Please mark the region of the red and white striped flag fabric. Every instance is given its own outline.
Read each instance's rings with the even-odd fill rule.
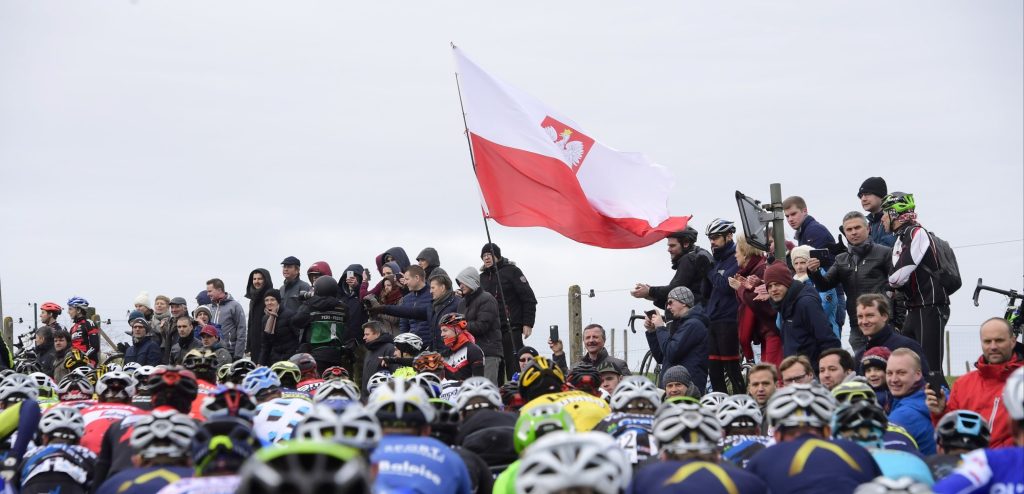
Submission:
[[[527,94],[496,79],[466,57],[460,49],[454,47],[458,76],[485,215],[503,225],[516,227],[537,226],[548,228],[578,242],[605,248],[638,248],[657,242],[670,233],[684,229],[690,217],[670,217],[666,203],[675,181],[665,168],[650,161],[641,154],[622,152],[602,144],[575,122]]]

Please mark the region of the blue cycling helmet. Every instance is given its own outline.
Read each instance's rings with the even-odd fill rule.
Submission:
[[[964,449],[971,450],[988,447],[991,435],[990,427],[981,415],[975,412],[967,410],[955,410],[944,415],[939,421],[935,429],[935,442],[945,450],[956,449]]]
[[[70,309],[71,307],[84,309],[89,307],[89,303],[85,298],[74,296],[67,301],[67,305]]]
[[[244,378],[241,385],[242,389],[251,396],[258,397],[262,394],[279,389],[281,385],[279,378],[275,372],[268,367],[261,366],[249,372]]]

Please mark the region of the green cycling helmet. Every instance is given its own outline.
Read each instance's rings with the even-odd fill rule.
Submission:
[[[396,378],[411,379],[417,375],[417,372],[411,367],[406,366],[396,369],[392,376],[392,377]]]
[[[517,453],[521,455],[523,451],[540,437],[550,432],[559,431],[575,432],[574,421],[561,405],[552,404],[537,406],[519,416],[514,428],[514,447]]]
[[[881,207],[883,211],[890,211],[897,214],[901,214],[915,211],[915,203],[913,195],[909,193],[899,192],[892,192],[886,196],[883,200]]]

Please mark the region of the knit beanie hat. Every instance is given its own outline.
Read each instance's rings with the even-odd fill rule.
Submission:
[[[539,353],[535,348],[528,346],[523,346],[517,353],[517,355],[520,356],[526,353],[530,354],[531,356],[535,357],[539,355]]]
[[[881,198],[887,197],[887,185],[885,181],[882,177],[870,177],[861,184],[857,196],[860,197],[864,194],[869,193]]]
[[[669,299],[675,300],[689,307],[694,307],[694,296],[691,290],[684,286],[679,286],[672,289],[669,293],[667,297]]]
[[[677,365],[667,369],[664,373],[662,381],[662,385],[663,387],[670,383],[681,383],[689,388],[693,385],[689,371],[683,365]]]
[[[803,258],[809,260],[810,256],[811,247],[808,245],[802,245],[792,249],[790,252],[790,256],[792,260]]]
[[[193,312],[193,318],[197,317],[199,313],[206,313],[208,318],[212,319],[212,311],[208,306],[204,305],[199,305]]]
[[[279,304],[282,300],[282,296],[279,290],[274,288],[270,288],[264,293],[264,298],[268,297],[272,297],[276,299]]]
[[[501,258],[501,250],[499,246],[493,243],[486,243],[482,248],[480,256],[482,258],[485,254],[493,252],[493,256],[496,258]]]
[[[864,369],[873,366],[879,367],[884,370],[887,366],[887,359],[891,356],[891,352],[887,347],[881,346],[868,349],[863,355],[861,359],[861,364]]]
[[[480,286],[480,275],[477,269],[473,267],[467,267],[458,274],[456,281],[463,283],[472,290],[477,290]]]
[[[142,291],[133,299],[133,305],[141,305],[150,308],[152,307],[150,301],[149,295],[147,291]]]
[[[766,284],[777,283],[790,287],[794,281],[793,274],[785,263],[780,261],[776,261],[769,266],[765,271],[764,278]]]

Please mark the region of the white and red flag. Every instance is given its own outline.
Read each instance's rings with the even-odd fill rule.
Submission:
[[[482,192],[484,214],[505,226],[539,226],[551,229],[578,242],[606,248],[638,248],[657,242],[670,233],[684,229],[690,217],[670,217],[666,203],[675,181],[667,170],[638,153],[622,152],[603,145],[570,119],[523,92],[491,76],[464,55],[459,48],[453,48],[478,180]]]

